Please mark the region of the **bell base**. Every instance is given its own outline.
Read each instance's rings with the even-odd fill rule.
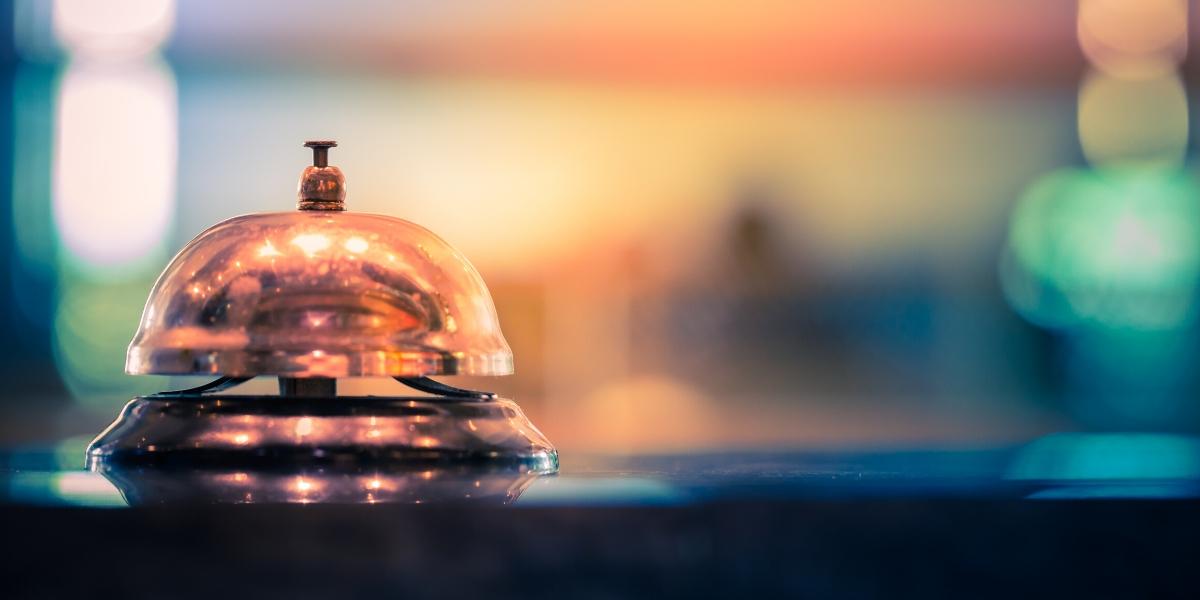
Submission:
[[[130,506],[218,504],[433,504],[462,503],[499,505],[513,503],[541,475],[520,466],[460,464],[380,466],[364,465],[293,465],[270,468],[230,465],[116,465],[107,463],[95,468],[117,488]]]
[[[501,398],[484,400],[441,397],[381,397],[317,396],[295,397],[197,394],[146,396],[133,399],[122,411],[117,420],[90,444],[86,452],[87,467],[94,471],[131,467],[237,468],[362,467],[414,468],[447,466],[489,469],[502,468],[539,475],[558,471],[558,453],[513,401]]]

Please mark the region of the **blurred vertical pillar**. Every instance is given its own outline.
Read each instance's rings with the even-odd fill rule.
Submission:
[[[49,210],[49,151],[54,71],[53,66],[22,64],[17,45],[16,6],[9,4],[0,9],[0,72],[6,110],[0,111],[0,161],[6,176],[0,190],[0,260],[4,272],[0,282],[0,338],[6,341],[0,348],[0,374],[3,378],[4,392],[0,394],[0,409],[29,410],[29,400],[35,400],[38,409],[48,409],[66,401],[53,359],[49,333],[54,301],[53,272],[45,265],[33,265],[26,261],[21,250],[21,236],[42,237],[44,244],[53,243],[47,238],[50,231],[23,231],[22,213]],[[22,141],[32,142],[22,149]]]
[[[111,0],[102,4],[84,0],[55,0],[52,21],[54,38],[63,51],[62,71],[54,86],[51,183],[51,216],[57,272],[52,341],[58,373],[80,410],[109,414],[133,395],[155,391],[161,384],[147,378],[137,378],[124,374],[124,352],[137,326],[146,294],[169,256],[167,243],[175,212],[177,153],[177,88],[172,70],[159,53],[174,28],[174,0]]]
[[[3,266],[3,278],[0,282],[0,307],[9,308],[0,324],[0,338],[10,342],[0,346],[0,364],[4,364],[3,371],[7,376],[12,363],[9,355],[20,354],[11,342],[21,339],[16,335],[19,328],[19,321],[11,309],[15,304],[15,288],[14,273],[17,260],[12,212],[14,190],[11,184],[15,170],[13,162],[13,127],[14,119],[16,58],[13,7],[5,6],[0,11],[0,87],[6,101],[3,105],[11,108],[0,113],[0,163],[5,169],[5,185],[0,185],[0,201],[3,205],[0,211],[0,262]]]

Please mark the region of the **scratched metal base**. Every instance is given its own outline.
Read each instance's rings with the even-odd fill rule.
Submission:
[[[109,468],[159,466],[267,469],[306,467],[366,467],[411,468],[453,466],[472,466],[489,469],[500,468],[540,474],[557,472],[559,459],[554,448],[513,401],[501,398],[300,396],[217,395],[184,391],[135,398],[123,410],[115,422],[89,445],[86,457],[88,469],[102,471]]]

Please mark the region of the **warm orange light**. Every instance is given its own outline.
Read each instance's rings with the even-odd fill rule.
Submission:
[[[1080,0],[1078,15],[1078,35],[1081,48],[1094,66],[1111,75],[1125,77],[1144,77],[1171,73],[1187,53],[1187,21],[1188,3],[1184,0]]]
[[[344,242],[344,246],[346,250],[352,253],[361,253],[365,251],[369,248],[368,242],[364,239],[360,237],[351,237]]]
[[[261,246],[258,252],[258,257],[275,257],[282,256],[282,253],[275,248],[269,240]]]
[[[313,430],[313,420],[309,417],[302,417],[297,422],[294,431],[297,436],[305,436],[311,434]]]
[[[330,241],[324,234],[302,234],[296,236],[291,243],[301,249],[307,255],[311,257],[330,246]]]

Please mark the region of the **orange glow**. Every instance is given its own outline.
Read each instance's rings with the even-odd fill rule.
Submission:
[[[1079,64],[1072,42],[1061,34],[1074,28],[1074,3],[1026,1],[966,2],[952,0],[889,3],[864,0],[823,1],[819,0],[748,0],[734,4],[664,1],[629,3],[569,3],[537,1],[504,8],[503,13],[485,9],[428,11],[415,21],[410,15],[385,14],[368,25],[375,31],[346,39],[345,55],[386,68],[397,64],[416,72],[492,77],[551,78],[679,84],[762,85],[826,82],[968,81],[985,82],[1014,77],[1045,79]],[[234,48],[209,50],[232,54]]]
[[[1186,0],[1082,0],[1079,4],[1078,34],[1080,46],[1093,64],[1110,75],[1133,77],[1153,76],[1171,72],[1183,60],[1187,50],[1187,17],[1188,8]]]
[[[309,417],[305,417],[298,419],[294,430],[296,435],[302,437],[311,434],[313,431],[313,420]]]
[[[261,246],[258,252],[258,257],[275,257],[282,256],[282,253],[277,250],[269,240]]]

